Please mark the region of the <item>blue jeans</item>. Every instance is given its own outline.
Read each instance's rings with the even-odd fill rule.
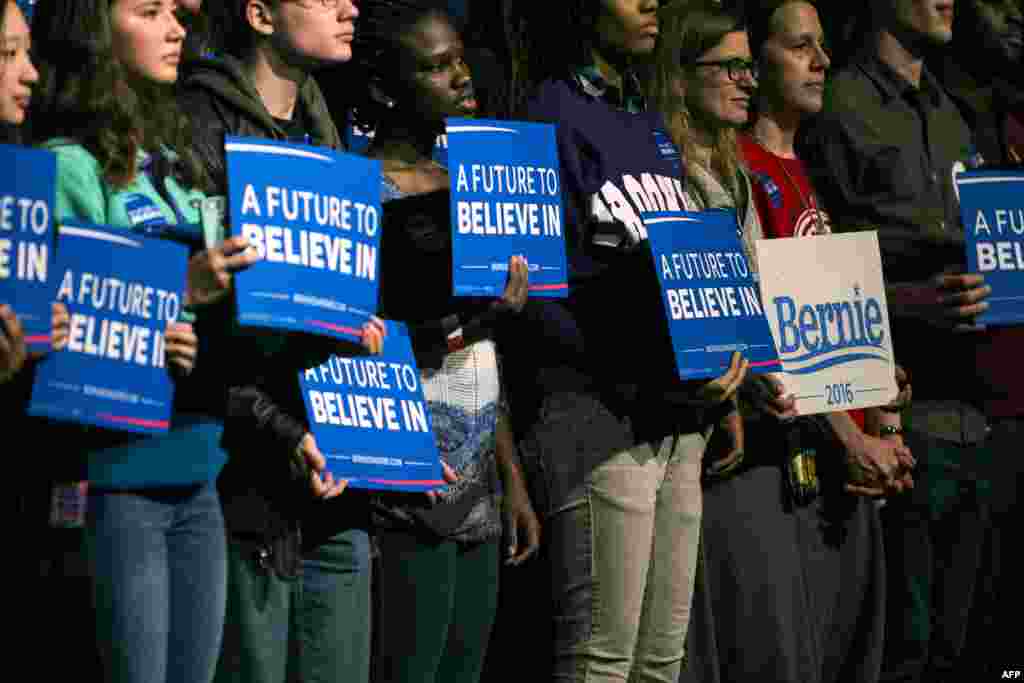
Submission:
[[[303,559],[301,576],[295,579],[278,576],[272,569],[261,567],[249,544],[229,539],[228,557],[229,575],[227,618],[224,630],[224,644],[217,667],[216,683],[283,683],[287,681],[367,683],[369,676],[370,644],[370,556],[368,534],[363,530],[351,529],[335,535],[306,554]]]
[[[200,486],[150,491],[91,490],[86,523],[88,549],[94,588],[97,638],[106,670],[106,680],[121,683],[208,683],[212,678],[221,642],[226,589],[225,532],[218,496],[212,483]]]

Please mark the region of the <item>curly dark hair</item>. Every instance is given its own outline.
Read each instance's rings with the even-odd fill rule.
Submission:
[[[114,187],[123,187],[134,180],[138,172],[136,160],[138,150],[169,150],[177,156],[175,163],[159,158],[158,163],[167,164],[165,171],[190,188],[209,190],[212,185],[204,168],[192,150],[192,132],[190,123],[177,106],[174,86],[144,82],[132,77],[113,55],[110,9],[113,0],[49,0],[36,6],[32,26],[32,38],[41,80],[30,111],[30,138],[37,143],[56,137],[71,138],[86,148],[99,162],[105,181]]]

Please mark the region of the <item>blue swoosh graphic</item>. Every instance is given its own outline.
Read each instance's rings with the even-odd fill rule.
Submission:
[[[813,365],[798,369],[788,369],[784,370],[789,374],[797,375],[808,374],[826,368],[855,361],[872,359],[884,362],[889,362],[888,358],[883,356],[866,353],[855,353],[851,354],[827,359]]]
[[[841,347],[833,347],[823,351],[819,350],[814,352],[810,352],[798,357],[784,359],[787,362],[802,362],[821,355],[835,351],[844,349],[867,348],[884,349],[883,344],[864,343],[859,344],[845,345]]]

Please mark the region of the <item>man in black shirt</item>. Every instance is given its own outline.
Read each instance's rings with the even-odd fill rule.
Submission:
[[[961,653],[985,524],[984,499],[985,482],[977,476],[988,457],[985,416],[967,403],[973,376],[977,329],[972,318],[984,310],[990,290],[980,276],[964,274],[965,249],[952,175],[971,154],[971,134],[959,111],[922,62],[925,49],[951,41],[953,0],[871,0],[872,27],[860,52],[835,78],[825,114],[806,131],[801,151],[839,230],[878,229],[898,363],[909,371],[916,399],[904,418],[907,442],[919,464],[914,492],[889,500],[883,512],[888,569],[886,651],[882,681],[939,681],[952,674]]]

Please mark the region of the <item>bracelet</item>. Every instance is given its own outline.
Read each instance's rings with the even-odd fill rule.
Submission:
[[[904,431],[901,425],[881,425],[879,428],[879,436],[883,437],[891,435],[902,435]]]

